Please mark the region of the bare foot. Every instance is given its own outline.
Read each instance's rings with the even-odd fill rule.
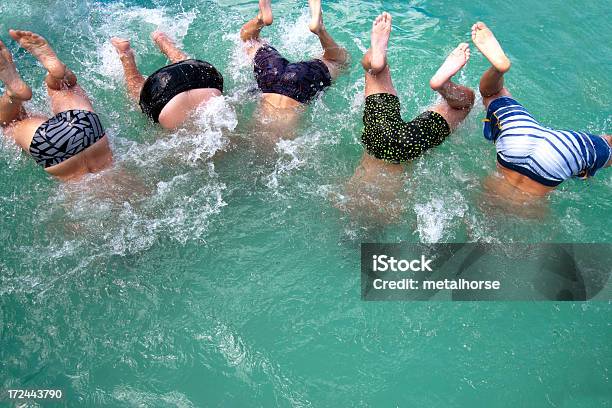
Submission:
[[[318,35],[324,28],[322,17],[321,0],[309,0],[309,5],[311,16],[311,20],[309,24],[309,28],[311,32]]]
[[[156,30],[151,35],[151,37],[158,47],[162,53],[166,55],[170,60],[170,61],[174,63],[188,59],[188,56],[181,50],[177,47],[175,42],[172,38],[162,31]]]
[[[266,26],[272,25],[273,20],[273,16],[271,6],[271,0],[259,0],[259,10],[258,19]]]
[[[127,55],[133,54],[133,50],[131,49],[131,45],[129,40],[123,38],[117,37],[112,37],[110,41],[117,52],[120,56]]]
[[[442,88],[444,84],[450,80],[459,70],[463,68],[470,58],[470,53],[469,44],[465,43],[460,43],[457,48],[453,50],[431,79],[430,84],[431,88],[437,91]]]
[[[151,35],[151,39],[156,43],[158,44],[162,42],[173,42],[173,40],[165,33],[159,30],[154,30]]]
[[[11,54],[2,41],[0,41],[0,81],[3,82],[6,88],[6,92],[9,97],[24,100],[29,100],[32,96],[32,92],[28,85],[22,80],[13,62]]]
[[[174,40],[167,35],[167,34],[159,30],[155,30],[151,35],[152,40],[157,44],[160,48],[166,44],[170,45],[175,46]]]
[[[41,62],[42,64],[52,77],[59,79],[63,79],[66,72],[66,67],[58,57],[47,41],[41,36],[29,31],[13,30],[9,30],[9,33],[12,38],[19,43],[21,47],[25,49]]]
[[[472,39],[474,43],[481,52],[489,61],[495,69],[502,73],[507,72],[510,68],[511,64],[500,45],[491,31],[483,22],[478,22],[472,26]]]
[[[390,35],[392,18],[389,13],[384,12],[374,20],[371,35],[371,41],[370,50],[371,52],[370,63],[372,75],[378,73],[384,69],[387,64],[387,52],[388,42]]]

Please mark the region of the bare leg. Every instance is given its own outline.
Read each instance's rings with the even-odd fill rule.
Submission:
[[[504,74],[510,69],[511,64],[497,40],[489,28],[483,22],[478,22],[472,26],[472,40],[481,52],[489,61],[492,65],[483,75],[480,82],[480,91],[486,108],[492,100],[502,96],[511,94],[504,88]]]
[[[113,46],[114,46],[120,58],[123,67],[125,80],[127,85],[128,93],[132,99],[138,101],[140,97],[141,91],[146,78],[139,72],[135,59],[135,53],[131,48],[129,40],[117,37],[114,37],[110,39]]]
[[[36,131],[48,118],[40,116],[32,116],[21,120],[15,121],[8,126],[4,128],[5,134],[13,138],[18,145],[24,150],[28,152],[32,140]]]
[[[243,26],[240,33],[241,39],[243,42],[254,41],[259,41],[260,37],[260,33],[262,29],[266,26],[261,17],[261,12],[256,17],[250,20],[246,23]]]
[[[14,121],[25,117],[25,111],[23,107],[23,102],[31,99],[32,95],[31,89],[27,86],[18,73],[14,64],[10,53],[2,41],[0,41],[0,80],[4,85],[6,90],[5,94],[0,97],[0,126],[6,126]]]
[[[21,148],[28,151],[33,137],[39,126],[47,120],[48,118],[37,116],[26,118],[26,113],[23,107],[23,102],[30,99],[32,95],[31,90],[22,80],[17,72],[11,56],[4,44],[0,40],[0,79],[4,84],[6,88],[6,93],[0,97],[0,124],[3,128],[5,135],[12,137]]]
[[[54,114],[70,110],[84,110],[94,112],[94,109],[89,98],[83,89],[77,84],[72,87],[60,90],[56,90],[48,87],[48,93],[51,100],[51,107]]]
[[[321,4],[321,0],[309,0],[309,4],[311,15],[311,21],[309,24],[310,31],[317,35],[319,39],[324,52],[321,60],[329,67],[332,78],[336,78],[339,74],[340,68],[348,62],[348,53],[344,48],[339,46],[333,39],[326,30],[323,22]]]
[[[8,126],[13,122],[21,119],[25,117],[26,113],[23,104],[24,101],[14,97],[9,96],[7,92],[0,97],[0,126]]]
[[[11,37],[36,58],[39,60],[48,72],[45,81],[48,87],[54,89],[59,90],[68,87],[73,87],[76,83],[76,77],[61,61],[57,56],[46,40],[41,36],[30,31],[8,30]]]
[[[394,95],[398,95],[392,83],[391,75],[387,61],[387,50],[391,27],[391,15],[387,13],[383,13],[374,20],[371,36],[371,46],[362,59],[362,65],[365,71],[365,97],[378,93],[388,93]]]
[[[368,221],[373,221],[380,225],[398,222],[405,207],[404,201],[400,194],[405,183],[404,170],[402,165],[388,164],[364,152],[361,161],[354,174],[346,185],[344,203],[336,203],[338,208],[349,212],[351,216],[359,219],[362,218]]]
[[[259,0],[259,10],[260,8],[259,16],[261,20],[267,26],[271,25],[273,21],[273,16],[271,6],[271,0]]]
[[[247,43],[247,52],[250,57],[253,57],[262,44],[260,40],[260,33],[263,28],[272,24],[273,20],[271,5],[271,0],[259,0],[259,11],[256,17],[245,23],[241,30],[240,37],[243,42]]]
[[[367,97],[374,94],[385,93],[397,95],[397,92],[393,85],[390,70],[387,61],[387,49],[391,28],[392,16],[387,13],[383,13],[374,20],[371,35],[371,46],[362,59],[362,65],[365,71],[365,96]],[[367,173],[372,170],[376,171],[384,171],[388,173],[397,173],[403,171],[402,165],[390,164],[373,158],[365,152],[360,167]]]
[[[430,109],[442,115],[449,124],[452,129],[456,129],[461,122],[466,118],[474,102],[474,92],[470,89],[464,86],[452,82],[451,78],[468,63],[470,55],[469,45],[461,42],[455,50],[454,49],[431,79],[430,84],[431,88],[436,91],[444,98],[443,102]]]
[[[77,83],[76,76],[61,61],[46,40],[42,37],[34,33],[27,31],[17,31],[11,30],[10,34],[20,45],[38,59],[47,70],[46,82],[51,102],[52,111],[56,114],[68,110],[77,109],[93,111],[89,98]]]
[[[163,54],[165,54],[172,63],[177,63],[189,59],[189,58],[183,51],[178,48],[173,40],[166,34],[158,30],[157,30],[152,33],[152,38]]]
[[[391,164],[378,159],[364,152],[360,163],[351,179],[347,185],[347,192],[350,202],[347,207],[351,213],[356,215],[365,212],[374,218],[382,221],[391,222],[398,217],[402,207],[397,202],[397,196],[402,187],[404,182],[401,176],[404,170],[403,166],[398,164]],[[387,47],[391,29],[391,15],[384,13],[374,19],[371,36],[371,46],[362,59],[362,65],[365,71],[365,97],[380,93],[397,94],[392,82],[390,70],[387,61]]]

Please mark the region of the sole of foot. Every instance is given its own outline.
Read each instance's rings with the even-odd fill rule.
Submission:
[[[161,41],[168,41],[173,42],[173,40],[165,33],[159,30],[156,30],[152,32],[151,37],[152,40],[157,43]]]
[[[117,37],[113,37],[110,39],[111,43],[116,50],[119,55],[128,54],[131,50],[131,45],[129,40],[123,38]]]
[[[11,54],[2,41],[0,41],[0,79],[5,85],[7,94],[11,97],[22,100],[29,100],[32,96],[32,92],[30,88],[21,78],[15,67]]]
[[[390,14],[385,12],[378,16],[373,23],[371,35],[371,61],[370,59],[371,71],[374,74],[383,70],[387,64],[387,50],[391,29],[392,18]]]
[[[273,15],[271,5],[271,0],[259,0],[259,17],[263,24],[267,26],[271,25],[273,22]]]
[[[20,44],[20,46],[33,55],[45,68],[49,73],[52,76],[59,79],[63,79],[66,71],[66,67],[58,57],[45,38],[35,33],[29,31],[13,30],[9,30],[9,33],[12,38]]]
[[[472,38],[473,42],[483,55],[487,58],[494,68],[500,72],[504,73],[509,70],[511,65],[510,61],[505,54],[502,48],[490,29],[483,22],[478,22],[472,26]]]
[[[431,79],[430,84],[431,88],[438,91],[447,82],[459,71],[466,65],[470,57],[470,51],[469,44],[465,43],[461,43],[452,51]]]

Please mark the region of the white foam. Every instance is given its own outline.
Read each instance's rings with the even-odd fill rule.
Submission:
[[[275,167],[273,172],[267,176],[266,186],[271,189],[277,190],[279,186],[279,177],[290,172],[295,169],[299,168],[305,161],[300,157],[299,150],[303,143],[303,139],[289,140],[281,139],[276,145],[275,150],[279,156],[275,164]]]
[[[143,31],[137,31],[138,28],[147,28],[149,33],[155,30],[160,30],[166,33],[176,41],[177,45],[182,46],[182,41],[187,33],[190,26],[197,16],[197,11],[193,10],[185,11],[173,14],[167,9],[162,7],[152,9],[140,7],[126,6],[121,3],[113,3],[104,6],[101,10],[104,15],[105,19],[100,29],[104,33],[113,33],[130,37],[135,37]],[[150,41],[148,36],[144,36],[144,41]]]
[[[419,234],[421,242],[428,243],[433,243],[440,242],[445,236],[445,232],[452,224],[455,219],[462,219],[467,211],[468,207],[464,199],[459,192],[455,192],[449,197],[442,197],[430,196],[426,202],[414,204],[414,208],[417,218],[417,230]]]
[[[310,57],[319,57],[323,52],[318,38],[309,30],[308,26],[310,19],[308,9],[305,9],[295,22],[284,20],[279,23],[281,41],[278,47],[279,51],[285,55],[291,60],[304,60]]]
[[[185,127],[177,129],[172,133],[165,135],[161,135],[155,140],[149,144],[140,144],[135,146],[131,143],[126,143],[128,150],[123,153],[122,160],[133,161],[141,166],[154,165],[160,161],[166,161],[170,160],[188,164],[192,166],[197,166],[199,161],[211,159],[217,152],[225,150],[229,144],[229,140],[225,133],[233,131],[238,123],[235,111],[223,95],[212,99],[194,112],[191,119]]]
[[[204,168],[194,169],[166,180],[160,179],[152,190],[139,185],[139,177],[159,178],[155,173],[140,175],[116,168],[85,178],[79,182],[62,184],[50,202],[40,204],[42,209],[35,212],[40,222],[52,224],[58,207],[63,208],[62,223],[68,231],[78,232],[80,239],[76,241],[66,241],[64,245],[53,245],[35,250],[36,257],[42,259],[69,258],[78,254],[86,242],[96,242],[92,259],[97,255],[104,256],[111,254],[123,255],[137,253],[150,249],[159,239],[169,239],[184,244],[190,241],[205,241],[210,219],[226,205],[222,195],[226,185],[218,182],[213,163],[208,163]]]
[[[164,393],[157,393],[149,391],[140,390],[130,386],[121,385],[116,387],[112,393],[112,398],[123,403],[126,403],[132,406],[154,406],[160,404],[164,406],[171,406],[179,408],[191,408],[196,406],[187,398],[187,396],[179,392],[175,391]]]
[[[1,127],[0,130],[0,149],[2,161],[12,170],[13,169],[27,160],[26,155],[21,154],[22,149],[18,146],[13,138],[4,134]]]
[[[204,348],[208,349],[208,344],[212,345],[221,355],[225,360],[228,366],[234,368],[236,377],[248,384],[252,384],[255,378],[259,378],[263,375],[272,386],[277,399],[282,398],[288,401],[292,407],[308,407],[312,406],[310,401],[298,391],[290,376],[285,375],[281,366],[259,351],[255,350],[246,343],[243,338],[228,325],[218,321],[214,326],[204,332],[194,335],[195,339],[207,344]]]
[[[350,109],[350,113],[355,114],[361,111],[365,102],[365,77],[361,76],[358,80],[353,83],[349,89],[348,94],[352,95],[352,99]]]
[[[124,74],[121,62],[116,51],[110,42],[104,42],[98,49],[99,62],[97,72],[104,77],[112,79],[113,82],[102,81],[102,86],[107,89],[111,88],[118,88],[113,84],[124,81]]]
[[[365,46],[360,38],[356,37],[354,37],[353,40],[356,45],[362,54],[364,54],[367,52],[368,48],[368,47]]]
[[[220,96],[212,99],[198,109],[195,113],[195,124],[202,130],[204,130],[205,137],[201,141],[200,145],[195,147],[189,158],[193,161],[198,160],[204,157],[209,158],[217,152],[226,149],[229,143],[229,139],[223,135],[223,131],[234,131],[238,124],[237,116],[233,108],[224,96]]]
[[[114,49],[110,43],[110,38],[114,36],[123,37],[130,40],[137,56],[146,54],[146,52],[158,52],[150,38],[150,34],[157,29],[167,33],[181,48],[183,39],[186,35],[191,25],[197,16],[197,10],[185,11],[173,14],[167,9],[162,7],[153,9],[127,6],[122,3],[111,3],[97,9],[104,23],[97,30],[97,36],[95,40],[98,44],[95,50],[96,55],[95,62],[89,64],[91,69],[103,77],[112,79],[114,83],[123,80],[123,72],[120,61]],[[100,82],[100,86],[108,87],[112,84]]]
[[[215,335],[217,341],[218,349],[224,357],[229,366],[236,366],[240,365],[244,362],[247,355],[247,350],[241,338],[233,333],[228,327],[220,323],[216,328]]]
[[[227,73],[232,79],[238,89],[234,91],[234,93],[243,94],[246,90],[248,86],[255,83],[254,81],[252,67],[252,60],[247,56],[246,47],[240,38],[239,33],[223,34],[223,39],[226,40],[232,41],[234,45],[231,50],[230,59],[227,69]]]

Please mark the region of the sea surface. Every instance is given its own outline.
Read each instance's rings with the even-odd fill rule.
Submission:
[[[400,219],[385,226],[343,212],[345,186],[360,161],[364,79],[359,60],[368,46],[371,20],[384,10],[395,17],[388,57],[405,118],[411,119],[437,100],[427,82],[444,58],[459,42],[468,41],[471,24],[480,19],[491,26],[514,64],[506,79],[508,88],[543,124],[598,133],[612,132],[611,94],[612,39],[609,1],[403,1],[324,0],[325,27],[351,54],[351,64],[331,88],[308,108],[294,139],[262,143],[252,118],[258,97],[250,63],[243,55],[238,35],[241,25],[257,13],[257,1],[124,1],[24,0],[0,2],[0,38],[8,45],[23,76],[35,92],[27,110],[50,114],[41,67],[8,37],[8,28],[31,29],[47,37],[90,95],[111,139],[116,159],[116,168],[78,183],[61,184],[51,179],[9,139],[0,139],[0,389],[63,389],[65,398],[59,405],[102,407],[585,407],[611,407],[612,309],[610,302],[363,302],[360,298],[360,243],[365,242],[585,242],[612,243],[612,171],[601,171],[595,179],[567,181],[546,200],[547,214],[536,218],[509,214],[485,201],[482,182],[495,171],[495,148],[482,137],[483,110],[480,99],[464,124],[445,142],[416,161],[405,175]],[[212,62],[224,75],[226,96],[196,113],[193,126],[168,133],[149,123],[125,92],[121,66],[108,38],[117,35],[130,38],[141,70],[147,75],[167,63],[149,38],[154,29],[166,30],[191,56]],[[274,0],[275,23],[263,33],[291,61],[320,55],[318,39],[308,31],[307,1]],[[472,59],[456,80],[476,89],[487,60],[473,47]]]

